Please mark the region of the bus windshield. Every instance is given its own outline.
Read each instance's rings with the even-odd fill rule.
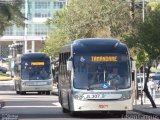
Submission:
[[[51,77],[50,61],[49,59],[47,60],[48,59],[44,60],[33,60],[33,58],[31,62],[31,60],[22,60],[21,63],[21,78],[24,80],[43,80],[50,79]]]
[[[107,54],[103,54],[101,55],[78,55],[74,56],[73,62],[74,64],[74,87],[78,89],[125,89],[130,87],[131,85],[130,73],[129,69],[130,65],[129,62],[129,58],[127,55]]]

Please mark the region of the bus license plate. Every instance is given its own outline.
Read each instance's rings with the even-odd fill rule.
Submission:
[[[104,95],[102,94],[86,94],[83,96],[87,99],[103,99],[104,97]]]
[[[46,85],[46,82],[38,82],[35,84],[40,85]]]

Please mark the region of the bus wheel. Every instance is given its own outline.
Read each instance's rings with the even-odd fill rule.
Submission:
[[[44,91],[42,91],[41,94],[46,94],[46,92]]]
[[[37,93],[40,95],[43,93],[40,91]]]
[[[20,95],[25,95],[26,93],[27,92],[21,91],[20,90]]]
[[[16,91],[16,94],[20,94],[20,91]]]
[[[69,111],[69,110],[63,107],[62,108],[63,113],[68,113]]]
[[[46,91],[46,95],[50,95],[50,91]]]

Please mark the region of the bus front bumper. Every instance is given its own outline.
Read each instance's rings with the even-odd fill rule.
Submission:
[[[21,90],[24,91],[28,92],[32,92],[45,91],[52,91],[52,89],[53,89],[51,85],[46,85],[44,86],[22,86]]]
[[[92,100],[88,100],[86,101],[76,100],[74,98],[73,103],[75,105],[70,108],[74,111],[124,111],[133,110],[133,100],[131,99],[120,101],[115,101],[117,100],[112,101]]]

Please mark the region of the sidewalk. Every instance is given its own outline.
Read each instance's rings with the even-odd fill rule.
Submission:
[[[147,97],[144,104],[143,102],[143,105],[141,105],[141,99],[140,97],[138,101],[137,99],[137,104],[134,105],[133,108],[134,111],[149,115],[154,115],[160,117],[160,98],[156,98],[155,101],[157,108],[153,108],[149,99]]]

